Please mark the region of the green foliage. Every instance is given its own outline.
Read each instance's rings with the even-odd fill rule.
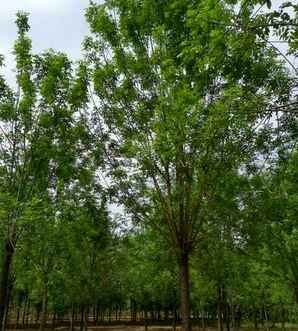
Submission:
[[[108,0],[100,4],[91,2],[85,13],[91,33],[84,41],[84,59],[74,64],[65,53],[50,50],[34,55],[28,33],[30,29],[28,13],[19,12],[16,18],[18,33],[14,48],[16,75],[16,88],[11,88],[0,74],[0,237],[1,283],[9,275],[6,287],[17,306],[26,305],[29,299],[38,312],[73,316],[81,310],[81,317],[93,308],[95,315],[130,310],[132,318],[138,313],[146,320],[150,317],[175,319],[181,297],[177,284],[182,258],[190,254],[190,303],[193,317],[212,323],[221,316],[236,329],[240,313],[244,318],[255,322],[267,320],[284,323],[286,319],[294,321],[298,302],[298,242],[297,219],[298,208],[297,93],[297,70],[288,58],[282,55],[270,40],[272,35],[288,43],[290,56],[297,56],[297,5],[285,1],[278,10],[273,10],[271,1]],[[118,223],[113,208],[119,209],[124,225]],[[10,245],[13,264],[5,269]],[[0,67],[4,66],[4,58],[0,55]],[[0,302],[0,314],[4,304]]]

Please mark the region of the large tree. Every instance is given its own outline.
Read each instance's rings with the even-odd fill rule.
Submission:
[[[101,139],[106,139],[106,153],[110,174],[115,180],[115,189],[121,201],[135,219],[149,221],[169,239],[176,254],[180,271],[180,300],[183,331],[190,330],[189,283],[188,263],[190,254],[203,236],[203,225],[208,216],[208,204],[213,202],[218,181],[227,171],[236,173],[243,161],[248,159],[253,153],[258,134],[257,128],[263,119],[271,116],[270,105],[286,101],[289,85],[286,72],[275,58],[276,54],[266,43],[270,29],[260,29],[254,7],[258,2],[243,2],[239,9],[236,1],[191,1],[107,0],[102,4],[91,3],[86,14],[93,36],[87,38],[85,44],[94,87],[94,117]]]

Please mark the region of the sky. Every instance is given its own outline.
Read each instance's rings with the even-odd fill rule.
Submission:
[[[80,57],[81,45],[83,38],[88,34],[88,27],[84,15],[84,9],[89,5],[89,0],[0,0],[0,54],[5,56],[6,69],[2,71],[11,83],[14,81],[14,75],[12,71],[14,63],[14,58],[12,54],[13,45],[16,35],[15,14],[21,10],[30,13],[30,23],[31,27],[30,36],[32,39],[33,52],[39,52],[51,48],[57,51],[62,51],[67,53],[74,61]]]
[[[66,53],[74,60],[80,58],[82,40],[88,33],[88,26],[85,20],[84,11],[89,4],[89,0],[0,0],[0,54],[4,55],[6,60],[6,67],[2,71],[8,79],[9,83],[13,84],[15,80],[13,71],[14,65],[14,58],[12,54],[13,45],[16,35],[15,15],[17,11],[22,10],[30,13],[30,23],[31,27],[30,36],[32,38],[33,52],[36,53],[51,48],[57,51],[62,51]],[[277,9],[284,0],[272,0],[273,8]],[[285,55],[287,49],[285,45],[281,44],[275,44]],[[296,64],[295,60],[291,59]]]

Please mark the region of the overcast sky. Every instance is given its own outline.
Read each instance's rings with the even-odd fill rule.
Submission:
[[[38,52],[50,48],[59,51],[64,51],[71,57],[75,59],[79,58],[80,54],[82,40],[89,30],[84,17],[84,9],[89,5],[89,0],[0,0],[0,54],[5,56],[7,67],[5,74],[12,83],[14,77],[12,70],[14,64],[12,52],[13,44],[16,37],[15,14],[17,11],[22,10],[30,13],[30,23],[31,27],[30,36],[32,39],[34,52]]]
[[[88,27],[85,20],[84,14],[85,8],[89,5],[89,0],[0,0],[0,54],[5,55],[7,68],[3,70],[10,83],[14,82],[14,76],[12,69],[14,66],[14,59],[12,53],[13,43],[16,37],[15,14],[17,11],[22,10],[30,13],[30,23],[31,27],[30,36],[33,42],[33,51],[38,52],[50,48],[59,51],[64,51],[74,60],[80,58],[81,44],[84,37],[88,32]],[[273,7],[277,8],[284,0],[272,0]],[[281,44],[275,45],[285,53],[287,48]]]

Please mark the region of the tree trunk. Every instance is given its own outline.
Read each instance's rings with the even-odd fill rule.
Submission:
[[[179,262],[180,274],[180,308],[181,320],[182,331],[191,331],[190,315],[189,292],[189,256],[188,252],[182,252]]]
[[[98,303],[96,306],[96,314],[95,325],[98,325],[99,316],[100,312],[100,308]]]
[[[2,330],[5,330],[5,316],[8,312],[9,300],[9,290],[10,272],[12,260],[14,252],[14,248],[12,243],[11,240],[7,239],[5,244],[4,251],[3,263],[0,282],[0,323]]]
[[[223,297],[223,289],[220,285],[218,288],[217,309],[218,325],[218,331],[223,331]]]
[[[285,323],[285,311],[282,301],[280,304],[280,313],[281,327],[282,331],[285,331],[286,330]]]
[[[176,331],[177,317],[177,313],[176,308],[174,308],[173,315],[173,331]]]
[[[148,331],[148,314],[147,309],[145,309],[144,314],[144,321],[145,331]]]
[[[258,311],[255,307],[254,312],[254,329],[257,331],[258,329]]]
[[[84,307],[82,304],[81,310],[81,314],[80,327],[80,331],[83,331],[84,327]]]
[[[23,311],[22,316],[22,326],[26,325],[25,324],[26,312],[28,299],[26,295],[25,299]]]
[[[70,331],[73,331],[74,329],[74,304],[71,305],[70,318]]]
[[[225,317],[226,327],[227,331],[230,331],[230,308],[228,303],[226,301],[225,306]]]
[[[204,312],[202,309],[201,314],[201,322],[202,330],[205,331],[206,330],[205,321]]]
[[[47,309],[48,295],[47,286],[45,285],[43,292],[42,304],[42,308],[40,324],[40,331],[44,331],[46,326],[47,318]]]
[[[17,309],[16,324],[15,322],[16,328],[17,330],[19,325],[20,311],[21,307],[19,302],[18,301]]]
[[[85,311],[84,318],[84,331],[87,331],[88,329],[89,312],[89,308],[88,307]]]
[[[6,329],[7,321],[8,317],[9,305],[9,299],[11,290],[9,287],[9,291],[7,297],[7,301],[5,305],[5,308],[3,320],[1,331],[5,331]]]

